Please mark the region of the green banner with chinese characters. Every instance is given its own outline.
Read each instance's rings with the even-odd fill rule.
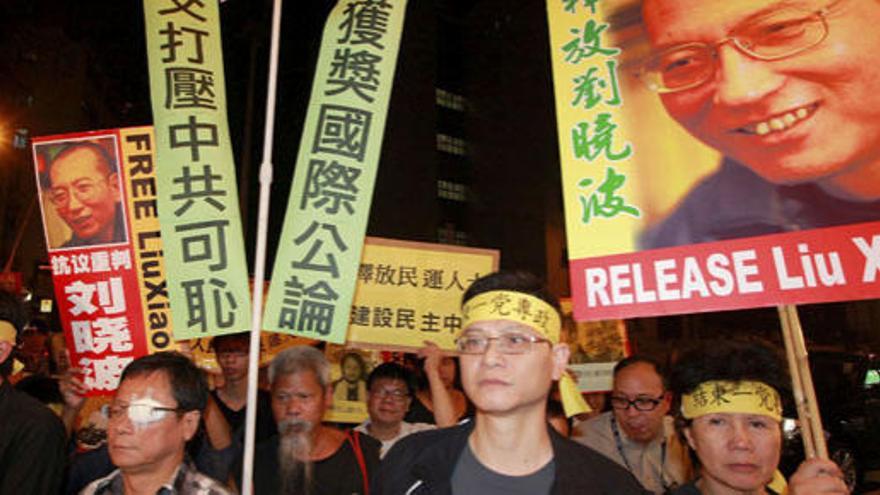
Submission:
[[[225,90],[218,5],[216,1],[181,2],[176,0],[145,0],[144,5],[151,94],[158,158],[157,174],[158,202],[175,339],[194,338],[249,330],[250,325],[250,302],[245,255],[235,179],[235,171],[226,117]]]
[[[338,343],[345,340],[382,141],[407,2],[399,0],[340,0],[330,14],[326,23],[308,110],[296,163],[296,169],[274,267],[263,323],[265,329]]]

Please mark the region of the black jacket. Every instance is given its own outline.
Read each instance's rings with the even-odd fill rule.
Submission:
[[[474,427],[474,420],[455,427],[426,431],[410,435],[397,442],[383,460],[378,476],[374,477],[371,495],[406,495],[451,494],[451,478],[456,464]],[[552,495],[580,495],[597,494],[622,495],[647,493],[628,471],[591,449],[562,437],[549,427],[556,470]]]

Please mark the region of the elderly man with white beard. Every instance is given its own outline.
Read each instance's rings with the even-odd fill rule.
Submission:
[[[332,401],[329,364],[323,354],[313,347],[301,346],[284,350],[275,357],[269,367],[272,409],[278,428],[278,435],[256,446],[253,487],[256,494],[292,493],[314,495],[367,494],[371,474],[378,469],[380,444],[377,440],[357,432],[345,432],[322,424],[322,417]]]

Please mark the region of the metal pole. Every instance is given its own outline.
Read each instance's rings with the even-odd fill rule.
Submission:
[[[241,490],[243,495],[251,495],[253,486],[252,477],[253,472],[259,362],[260,334],[262,322],[263,293],[265,274],[266,244],[268,221],[270,190],[273,171],[272,156],[279,47],[281,8],[281,0],[274,0],[266,109],[263,154],[259,177],[260,183],[260,190],[255,258],[252,310],[252,322],[249,355],[248,389],[246,417],[246,425]]]

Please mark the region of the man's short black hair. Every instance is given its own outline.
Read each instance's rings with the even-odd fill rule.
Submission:
[[[0,320],[6,321],[12,324],[19,335],[28,318],[26,309],[17,296],[9,292],[4,291],[0,291]],[[0,364],[0,377],[8,377],[12,372],[14,352],[11,352],[7,358]]]
[[[408,395],[411,397],[415,394],[415,381],[412,373],[403,366],[394,362],[387,362],[375,367],[369,375],[367,381],[367,389],[371,391],[373,383],[377,380],[382,379],[400,380],[404,382],[407,388]]]
[[[56,161],[80,149],[87,149],[91,150],[97,154],[106,168],[107,175],[117,173],[118,167],[115,157],[108,152],[107,149],[96,141],[77,141],[63,146],[59,152],[54,155],[51,159],[46,159],[46,169],[43,177],[41,186],[45,189],[51,187],[51,174],[50,172]]]
[[[649,365],[653,368],[656,373],[660,376],[664,389],[667,389],[669,385],[665,370],[659,362],[653,358],[642,354],[634,354],[619,361],[613,369],[613,377],[616,378],[621,371],[631,366],[641,363]]]
[[[218,352],[218,349],[222,349],[226,344],[243,342],[247,346],[249,346],[251,335],[249,331],[229,334],[216,336],[212,338],[210,345],[214,352]]]
[[[174,398],[179,409],[185,412],[195,410],[203,412],[206,406],[208,398],[208,386],[203,372],[188,358],[179,352],[171,351],[164,351],[138,358],[128,365],[123,372],[120,379],[120,384],[128,378],[140,377],[157,372],[164,372],[168,378]]]
[[[557,312],[561,313],[558,299],[551,294],[541,279],[529,272],[519,270],[515,271],[501,271],[489,274],[479,278],[472,283],[465,292],[462,298],[462,304],[482,293],[498,290],[504,290],[524,293],[538,298],[550,304]]]

